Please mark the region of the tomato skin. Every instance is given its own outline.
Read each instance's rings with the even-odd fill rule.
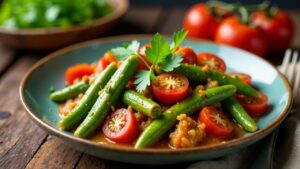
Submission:
[[[236,97],[237,99],[244,108],[249,115],[254,117],[261,116],[267,113],[268,105],[268,98],[266,95],[261,92],[259,92],[259,98],[256,98],[240,95],[237,94]]]
[[[81,79],[83,76],[88,75],[86,76],[93,74],[94,72],[94,70],[92,66],[88,64],[84,63],[82,64],[77,64],[70,67],[66,70],[65,75],[65,79],[68,84],[72,84],[76,79]]]
[[[146,47],[151,47],[151,43],[147,43],[145,44],[141,47],[139,48],[138,52],[139,54],[142,58],[143,59],[139,58],[138,61],[137,71],[142,70],[147,70],[149,69],[145,63],[144,64],[144,60],[150,67],[151,65],[151,63],[146,56],[145,51],[146,51]]]
[[[158,76],[153,84],[152,85],[151,84],[153,93],[158,100],[163,103],[168,105],[173,104],[183,99],[186,95],[188,91],[189,83],[188,79],[184,76],[179,74],[169,73],[165,73]],[[177,86],[170,89],[171,88],[167,88],[161,84],[165,83],[168,84],[168,80],[165,79],[174,79],[178,80],[178,83],[175,84],[179,86]]]
[[[193,49],[190,47],[178,47],[178,48],[174,54],[176,55],[177,54],[181,55],[183,59],[182,62],[183,63],[192,64],[196,64],[197,62],[197,56]]]
[[[123,108],[119,109],[118,109],[110,115],[107,118],[103,126],[102,125],[102,130],[105,136],[109,138],[111,140],[120,143],[124,143],[133,141],[137,136],[139,132],[139,128],[138,123],[133,113],[127,109]],[[120,128],[116,128],[120,130],[114,131],[110,129],[111,125],[114,126],[114,124],[109,125],[112,119],[113,118],[117,118],[123,120],[124,120],[125,124]]]
[[[249,75],[245,73],[228,73],[227,75],[234,78],[237,76],[242,82],[248,85],[251,85],[252,83],[252,77]]]
[[[201,111],[198,118],[199,121],[205,124],[205,129],[208,134],[218,137],[223,138],[223,137],[227,137],[232,134],[234,128],[233,127],[230,121],[224,115],[224,114],[219,111],[214,107],[212,106],[207,106],[209,107],[204,107]],[[216,122],[216,121],[214,117],[216,116],[221,117],[219,118],[223,120],[225,126]]]
[[[96,71],[100,73],[101,72],[112,62],[116,62],[116,58],[115,57],[111,52],[106,52],[108,53],[105,53],[103,57],[100,58],[96,68]]]
[[[215,40],[217,43],[231,45],[248,51],[258,55],[262,57],[264,57],[267,49],[267,40],[262,29],[259,27],[255,26],[251,26],[242,24],[239,17],[234,16],[230,17],[229,17],[223,21],[222,21],[217,30],[215,36]]]
[[[209,67],[213,69],[221,72],[225,72],[227,68],[225,63],[223,59],[222,59],[216,55],[211,53],[206,52],[202,52],[197,55],[197,63],[199,66],[203,66],[207,63]],[[208,63],[215,63],[212,65],[208,64]]]
[[[294,26],[292,21],[288,14],[281,10],[277,10],[279,11],[273,16],[270,16],[270,17],[266,15],[266,12],[262,11],[257,11],[252,14],[250,18],[253,24],[259,26],[263,29],[266,34],[268,41],[268,46],[269,46],[268,50],[274,52],[278,52],[283,51],[288,48],[293,38],[294,32]]]
[[[194,37],[199,38],[208,39],[212,40],[214,37],[216,31],[219,24],[219,21],[216,16],[213,15],[209,10],[208,6],[204,3],[198,3],[190,8],[185,15],[184,20],[183,26],[188,32],[188,36],[190,37]]]

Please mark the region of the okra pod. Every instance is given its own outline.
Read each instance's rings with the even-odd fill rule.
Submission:
[[[136,55],[132,55],[126,59],[122,64],[121,66],[115,73],[102,91],[100,95],[93,106],[91,110],[88,114],[87,116],[74,133],[75,137],[85,138],[89,137],[101,124],[104,119],[111,109],[115,104],[118,100],[125,87],[129,80],[133,75],[138,63],[138,58]]]
[[[246,131],[253,132],[257,130],[258,129],[256,124],[255,122],[247,113],[237,100],[236,100],[233,96],[226,99],[222,102],[224,104],[222,104],[226,111],[230,113],[230,115],[234,118],[236,122],[242,126]]]
[[[124,104],[125,104],[132,107],[134,109],[149,117],[154,119],[160,116],[162,112],[161,111],[161,106],[157,103],[150,99],[132,90],[128,90],[124,92],[122,99]]]
[[[174,72],[179,73],[184,75],[190,80],[198,82],[205,82],[209,79],[219,81],[217,82],[221,85],[229,85],[231,84],[236,86],[238,94],[239,93],[245,95],[257,97],[258,96],[257,91],[250,86],[245,84],[242,82],[237,78],[233,78],[224,74],[224,73],[219,72],[212,69],[210,69],[206,71],[204,71],[202,67],[193,65],[185,64],[181,64],[179,67],[174,70]]]
[[[63,118],[61,120],[59,123],[59,127],[63,130],[69,130],[74,126],[79,124],[87,115],[93,105],[98,97],[98,93],[101,89],[105,88],[104,87],[115,72],[117,69],[117,67],[115,63],[111,63],[102,73],[97,76],[95,80],[88,89],[76,107],[73,109]]]
[[[88,82],[80,81],[80,82],[73,84],[62,89],[54,92],[50,94],[50,99],[54,101],[64,101],[73,98],[77,96],[81,93],[83,93],[88,89],[90,85],[89,86]]]
[[[219,102],[233,95],[236,91],[236,87],[233,85],[227,85],[209,89],[204,92],[204,97],[202,93],[196,92],[190,97],[174,105],[164,112],[160,118],[154,120],[142,133],[139,137],[135,145],[136,149],[148,147],[152,145],[160,139],[171,129],[176,125],[177,121],[176,117],[181,114],[185,114],[190,115],[198,111],[203,107]]]

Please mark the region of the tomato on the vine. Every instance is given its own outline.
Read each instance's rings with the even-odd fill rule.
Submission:
[[[232,124],[224,114],[213,106],[207,106],[209,107],[204,107],[201,111],[198,118],[199,121],[205,124],[205,129],[208,134],[218,137],[226,137],[232,134],[233,130],[234,129]]]
[[[282,51],[289,47],[290,42],[291,43],[294,33],[294,28],[293,23],[288,14],[281,10],[278,10],[275,14],[271,15],[270,13],[268,16],[267,11],[257,11],[252,14],[250,18],[253,24],[261,27],[264,31],[268,39],[269,46],[268,50],[273,52]]]
[[[110,115],[107,118],[103,126],[102,125],[102,130],[105,136],[109,138],[110,140],[121,143],[129,142],[134,140],[137,136],[139,132],[139,127],[136,119],[133,113],[127,109],[123,108],[119,109],[118,109]]]
[[[226,70],[226,66],[225,62],[221,58],[214,54],[206,52],[201,52],[203,53],[199,53],[197,56],[198,65],[201,66],[207,65],[212,69],[222,72],[225,72]]]
[[[242,23],[240,18],[236,16],[232,16],[222,21],[217,30],[215,36],[215,40],[217,43],[230,45],[233,46],[249,51],[262,57],[264,57],[267,49],[267,40],[262,29],[260,27],[251,25],[244,24]]]
[[[251,85],[252,83],[252,77],[249,75],[245,73],[228,73],[227,75],[231,77],[236,78],[236,76],[239,80],[248,85]]]
[[[80,79],[84,76],[87,75],[87,76],[92,74],[93,72],[94,74],[94,70],[92,66],[88,64],[84,63],[82,64],[78,64],[70,67],[66,70],[65,75],[66,82],[69,84],[72,84],[76,79]]]
[[[178,47],[178,48],[174,54],[178,54],[182,56],[182,59],[183,57],[182,63],[195,64],[197,63],[197,56],[193,49],[190,47]]]
[[[157,99],[163,103],[168,104],[173,104],[183,99],[186,95],[188,91],[189,83],[188,79],[184,76],[179,74],[171,73],[165,73],[158,76],[152,86],[153,93]]]
[[[257,92],[259,93],[259,97],[255,97],[240,95],[237,94],[236,97],[241,104],[249,115],[254,116],[259,116],[263,115],[267,113],[268,103],[268,97],[264,94],[261,92]]]

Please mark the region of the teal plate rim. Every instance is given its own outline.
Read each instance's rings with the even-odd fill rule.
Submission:
[[[239,138],[232,140],[226,141],[225,143],[210,145],[201,146],[189,148],[178,149],[158,148],[160,149],[155,148],[135,149],[131,147],[127,147],[114,144],[115,145],[107,144],[100,144],[96,142],[86,139],[79,138],[62,131],[55,128],[43,121],[38,117],[35,114],[27,104],[24,97],[24,87],[28,79],[34,71],[45,64],[50,60],[61,56],[61,54],[72,51],[72,50],[88,46],[94,43],[102,44],[101,43],[123,40],[142,39],[150,38],[149,39],[153,36],[149,34],[134,34],[132,35],[124,35],[102,38],[87,41],[79,43],[63,48],[52,53],[46,56],[37,62],[31,67],[22,80],[20,84],[19,91],[21,102],[26,111],[35,123],[50,134],[56,136],[65,140],[75,142],[79,144],[83,144],[113,151],[131,153],[156,154],[166,154],[170,155],[183,154],[203,153],[211,151],[216,151],[228,148],[238,147],[238,146],[249,143],[258,139],[262,138],[271,132],[284,120],[292,106],[292,90],[285,76],[280,72],[269,62],[257,56],[254,56],[261,61],[266,63],[275,69],[278,74],[280,78],[284,83],[286,89],[288,93],[288,100],[286,106],[282,112],[272,123],[267,126],[248,136]],[[187,41],[202,42],[213,44],[215,45],[217,44],[210,41],[194,38],[188,38]],[[251,55],[254,55],[251,53],[231,46],[218,44],[216,45],[225,46],[234,50],[237,50],[245,52]],[[167,37],[171,37],[168,34]]]

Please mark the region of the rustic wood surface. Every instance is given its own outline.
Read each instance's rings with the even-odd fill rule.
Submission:
[[[46,54],[35,54],[22,51],[16,51],[12,49],[8,49],[0,45],[0,137],[0,169],[7,169],[32,168],[41,168],[88,169],[100,168],[101,169],[110,169],[153,168],[153,166],[136,165],[110,161],[97,158],[75,150],[61,143],[58,139],[48,135],[30,120],[21,104],[19,99],[18,88],[21,80],[28,69],[39,59]],[[158,31],[162,33],[169,34],[181,28],[181,22],[186,9],[180,8],[168,8],[156,7],[136,6],[130,8],[128,12],[123,19],[121,24],[109,35],[145,33],[153,33]],[[296,24],[297,33],[291,46],[295,48],[300,48],[300,11],[288,11]],[[281,54],[269,54],[267,59],[274,64],[279,64],[282,58]],[[163,166],[155,166],[155,168],[183,168],[188,164],[179,164],[181,165]]]

